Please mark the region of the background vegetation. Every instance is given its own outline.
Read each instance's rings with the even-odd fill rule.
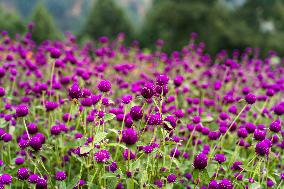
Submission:
[[[188,42],[191,31],[199,34],[199,39],[207,43],[207,51],[214,53],[223,49],[231,50],[236,49],[243,49],[249,46],[261,48],[264,53],[270,50],[275,50],[282,54],[284,53],[284,47],[282,43],[284,36],[284,0],[169,0],[76,0],[64,0],[60,1],[56,0],[31,0],[27,1],[17,0],[2,0],[0,4],[0,30],[7,30],[10,34],[21,33],[27,31],[25,25],[31,21],[35,24],[33,31],[33,38],[38,42],[48,39],[55,39],[61,37],[60,32],[70,31],[79,36],[79,39],[90,38],[96,39],[99,36],[107,36],[112,38],[117,34],[124,31],[127,39],[131,40],[136,39],[140,40],[143,47],[149,48],[153,48],[152,43],[158,39],[162,39],[166,42],[163,48],[167,52],[178,49]]]

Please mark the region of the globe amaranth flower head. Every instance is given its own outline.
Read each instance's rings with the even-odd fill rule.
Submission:
[[[110,157],[110,155],[108,151],[103,149],[104,150],[101,150],[95,153],[94,156],[97,163],[103,163],[107,161]]]
[[[62,181],[66,179],[67,177],[65,172],[59,171],[60,172],[56,172],[55,177],[56,180],[58,181]]]
[[[132,128],[126,128],[128,129],[124,129],[122,132],[122,140],[125,144],[130,145],[131,145],[135,144],[138,140],[138,136],[136,130]]]
[[[40,178],[41,177],[37,174],[31,174],[28,179],[29,184],[30,183],[34,183],[33,184],[38,182],[38,181]]]
[[[155,93],[155,87],[153,83],[146,83],[142,89],[141,91],[141,95],[146,99],[151,99]]]
[[[101,80],[98,85],[98,89],[102,92],[109,92],[111,88],[111,83],[107,80]]]
[[[213,181],[210,181],[208,185],[208,189],[219,189],[218,182],[215,180],[211,180]]]
[[[40,150],[42,146],[42,142],[40,138],[38,136],[34,136],[30,138],[30,142],[29,143],[32,148],[36,151]]]
[[[202,153],[200,153],[196,155],[194,159],[193,165],[195,169],[203,169],[207,166],[207,162],[208,158],[207,158],[206,154]]]
[[[164,184],[162,180],[155,180],[154,184],[159,188],[162,188]]]
[[[162,74],[158,76],[157,76],[156,80],[156,84],[160,86],[167,85],[169,81],[169,77],[166,75]]]
[[[274,109],[274,113],[279,116],[283,115],[284,113],[284,105],[283,104],[279,104],[275,106]]]
[[[269,128],[272,132],[276,132],[277,133],[281,131],[281,124],[280,120],[276,120],[274,121],[270,124]]]
[[[171,173],[171,175],[170,173],[167,177],[167,181],[168,183],[172,183],[175,182],[177,177],[175,176],[177,175],[175,175]]]
[[[54,59],[58,59],[61,55],[61,53],[60,49],[56,48],[51,48],[50,51],[50,57]]]
[[[135,106],[131,107],[130,111],[130,115],[132,119],[136,121],[140,120],[143,116],[143,112],[144,114],[142,107],[140,106]]]
[[[28,115],[29,111],[29,109],[27,105],[22,104],[20,105],[16,108],[16,116],[19,117],[23,117],[27,115]]]
[[[269,153],[269,148],[270,148],[266,141],[262,141],[260,142],[259,142],[256,144],[255,151],[258,155],[262,156],[270,154]]]
[[[227,179],[224,179],[220,181],[218,185],[220,187],[217,189],[233,189],[234,186],[231,181]]]
[[[216,154],[214,158],[219,164],[220,164],[226,161],[226,156],[223,154]]]
[[[6,93],[4,88],[2,87],[0,87],[0,97],[6,96],[5,95]]]
[[[8,185],[12,183],[12,176],[8,174],[2,174],[0,177],[0,184]]]
[[[81,90],[78,84],[76,83],[74,83],[69,89],[68,94],[71,99],[77,99],[81,98],[82,94]]]
[[[256,96],[253,94],[250,93],[245,96],[245,101],[249,104],[254,104],[256,101]]]
[[[21,167],[23,168],[19,168],[17,172],[17,177],[21,180],[25,180],[29,178],[29,170],[27,168]]]

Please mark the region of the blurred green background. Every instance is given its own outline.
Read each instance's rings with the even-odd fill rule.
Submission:
[[[259,47],[263,53],[270,50],[274,50],[281,54],[284,54],[284,45],[282,45],[284,37],[284,0],[0,0],[0,30],[7,30],[12,35],[18,33],[23,33],[27,31],[26,26],[30,21],[34,22],[35,26],[33,30],[33,39],[39,43],[47,39],[57,39],[62,38],[64,32],[69,31],[78,36],[79,41],[85,41],[92,38],[95,39],[99,36],[107,36],[114,39],[119,32],[125,32],[127,41],[130,42],[135,39],[139,40],[142,47],[149,48],[154,48],[156,39],[163,39],[165,43],[163,50],[167,52],[174,50],[178,50],[187,43],[191,32],[198,32],[198,41],[205,41],[207,51],[211,53],[215,53],[223,49],[229,50],[238,49],[242,50],[247,47]]]

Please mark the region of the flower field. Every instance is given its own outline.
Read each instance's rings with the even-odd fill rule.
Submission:
[[[138,42],[134,41],[132,45],[124,45],[124,35],[119,35],[114,41],[102,36],[97,41],[79,45],[74,36],[69,34],[63,41],[47,41],[38,46],[31,40],[29,33],[12,40],[3,31],[0,41],[0,182],[0,188],[34,188],[38,189],[53,188],[67,189],[76,188],[104,188],[111,189],[158,188],[245,189],[269,188],[284,189],[284,131],[283,124],[284,102],[284,70],[283,63],[276,53],[272,52],[265,57],[261,57],[257,50],[249,48],[242,52],[236,50],[232,53],[222,51],[215,55],[205,54],[205,44],[197,42],[193,34],[188,43],[182,50],[167,54],[162,52],[163,41],[158,39],[155,51],[149,52],[140,48]]]

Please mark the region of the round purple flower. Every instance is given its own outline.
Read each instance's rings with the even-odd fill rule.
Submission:
[[[58,181],[62,181],[66,179],[67,177],[65,172],[56,172],[55,177],[56,180]]]
[[[15,163],[16,165],[20,165],[24,163],[25,161],[25,159],[21,157],[19,157],[15,159]]]
[[[29,123],[27,127],[29,134],[34,134],[38,132],[38,129],[36,124],[34,123]]]
[[[159,188],[162,188],[163,186],[164,185],[162,180],[155,180],[154,184]]]
[[[168,183],[172,183],[175,182],[177,177],[173,174],[172,173],[167,176],[167,181]]]
[[[81,98],[82,94],[81,90],[78,84],[76,83],[74,83],[69,89],[69,94],[68,94],[71,99],[76,99]]]
[[[269,153],[269,145],[264,141],[260,141],[262,142],[258,142],[255,148],[255,151],[257,154],[262,156],[270,154]]]
[[[55,102],[51,102],[47,101],[45,103],[45,107],[47,112],[50,111],[51,111],[57,108],[58,106],[59,105]]]
[[[220,164],[226,161],[226,156],[223,154],[216,154],[214,158],[219,164]]]
[[[1,97],[5,96],[6,92],[5,94],[5,88],[1,87],[0,88],[0,97]]]
[[[166,75],[160,74],[162,75],[159,75],[156,79],[157,86],[158,85],[160,86],[167,85],[169,81],[169,77]]]
[[[234,186],[233,185],[230,180],[226,179],[223,179],[223,181],[222,179],[218,185],[220,187],[217,189],[233,189]]]
[[[254,104],[256,101],[256,96],[250,93],[245,96],[245,101],[249,104]]]
[[[108,166],[108,170],[112,172],[115,172],[118,168],[117,163],[115,161],[113,162]]]
[[[136,130],[132,128],[128,128],[122,131],[122,141],[128,145],[132,145],[136,143],[138,140],[138,136]]]
[[[111,88],[111,83],[107,80],[101,80],[98,85],[98,89],[102,92],[109,92]]]
[[[60,49],[56,48],[52,48],[51,50],[50,48],[50,57],[54,59],[58,59],[61,55],[61,53]]]
[[[17,172],[17,177],[21,180],[25,180],[29,178],[29,170],[28,169],[23,167],[24,168],[19,168]]]
[[[269,129],[272,131],[277,133],[281,131],[281,125],[279,120],[274,120],[276,121],[273,121],[270,125]]]
[[[54,125],[56,126],[52,126],[50,129],[51,134],[54,135],[59,135],[61,132],[61,127],[58,125]]]
[[[143,151],[147,154],[149,154],[153,151],[153,147],[150,145],[145,146],[143,147]]]
[[[130,111],[130,115],[132,119],[136,121],[140,120],[143,116],[143,108],[142,110],[141,106],[134,106],[132,107],[131,107]]]
[[[42,143],[39,137],[35,136],[34,136],[30,138],[30,142],[29,142],[31,147],[36,151],[40,150],[41,146],[42,148]]]
[[[36,189],[47,189],[47,181],[43,178],[39,178],[37,181],[36,185]]]
[[[277,104],[274,108],[274,113],[279,116],[284,114],[284,105],[280,104],[278,106]]]
[[[195,169],[204,169],[207,165],[207,160],[208,160],[207,156],[203,153],[200,153],[196,155],[194,159],[193,165]]]
[[[126,160],[129,160],[127,159],[131,160],[136,158],[136,156],[135,152],[130,151],[132,150],[126,149],[125,149],[122,155],[124,156],[122,157]]]
[[[27,115],[28,115],[29,111],[28,106],[27,106],[23,104],[19,105],[16,109],[16,116],[19,117],[23,117]]]
[[[146,99],[148,99],[152,98],[152,97],[155,93],[155,87],[153,83],[146,83],[142,89],[141,91],[141,95]]]
[[[37,174],[31,174],[28,179],[29,183],[37,183],[40,178],[41,177]]]
[[[254,131],[254,139],[259,140],[257,141],[261,141],[265,139],[266,135],[266,131],[257,129]]]
[[[0,184],[8,185],[12,183],[12,176],[8,174],[2,174],[0,177]]]
[[[101,150],[95,153],[94,156],[97,163],[103,163],[107,161],[110,157],[110,155],[108,151],[103,149],[104,150]]]
[[[208,189],[219,189],[218,182],[215,180],[211,180],[213,181],[210,181],[208,185]]]

